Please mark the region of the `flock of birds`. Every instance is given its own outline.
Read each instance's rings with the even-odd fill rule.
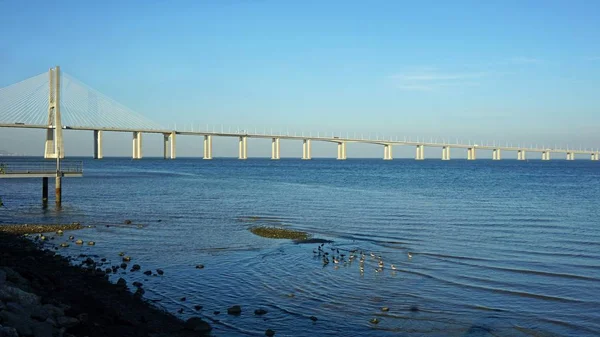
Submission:
[[[321,243],[317,248],[313,249],[313,256],[318,259],[321,259],[324,267],[330,264],[330,262],[334,264],[334,268],[337,269],[341,266],[350,266],[354,261],[358,260],[359,270],[362,275],[365,271],[365,262],[370,258],[371,261],[377,261],[376,268],[373,269],[377,273],[383,272],[386,266],[381,255],[378,255],[373,252],[364,252],[363,250],[355,249],[347,251],[349,257],[344,253],[340,253],[340,249],[333,246],[329,247],[325,247],[325,243]],[[389,264],[389,268],[393,271],[399,270],[394,264]],[[407,252],[408,259],[412,259],[413,256],[411,252]],[[326,250],[327,248],[331,251],[330,252]]]

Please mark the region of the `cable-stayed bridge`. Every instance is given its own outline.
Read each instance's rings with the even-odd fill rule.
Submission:
[[[132,132],[132,159],[142,159],[142,134],[147,133],[156,133],[164,135],[163,150],[164,158],[176,158],[176,135],[204,136],[203,159],[212,159],[212,137],[235,137],[239,139],[238,147],[239,159],[247,159],[247,138],[272,139],[271,159],[280,159],[280,140],[302,140],[302,159],[311,160],[311,142],[316,141],[337,143],[337,159],[345,161],[347,143],[365,143],[383,146],[383,160],[393,160],[393,146],[415,146],[415,159],[424,160],[424,147],[441,148],[441,160],[450,160],[450,149],[455,148],[465,149],[467,160],[476,160],[478,151],[491,151],[493,160],[501,160],[503,151],[513,151],[517,153],[517,159],[525,161],[527,152],[541,153],[543,160],[550,160],[552,156],[558,155],[568,160],[574,160],[576,155],[586,155],[593,160],[599,160],[599,151],[587,149],[547,148],[477,144],[470,144],[384,139],[367,139],[354,137],[300,135],[236,132],[194,131],[180,131],[166,128],[79,81],[67,73],[61,72],[58,66],[44,73],[0,89],[0,127],[46,129],[45,158],[61,158],[65,156],[62,134],[63,130],[88,130],[94,133],[94,158],[103,158],[102,143],[102,132]]]

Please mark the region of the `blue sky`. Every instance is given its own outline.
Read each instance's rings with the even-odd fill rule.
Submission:
[[[393,1],[356,2],[352,1],[125,1],[105,1],[94,3],[83,1],[0,1],[0,88],[38,74],[55,65],[94,88],[163,125],[186,124],[265,129],[377,133],[396,136],[568,144],[598,148],[600,117],[600,19],[600,1],[423,1],[415,2]],[[235,155],[235,147],[222,153]]]

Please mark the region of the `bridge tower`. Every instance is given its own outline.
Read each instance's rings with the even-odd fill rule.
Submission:
[[[48,127],[46,135],[44,158],[64,158],[64,144],[62,134],[62,129],[60,107],[60,66],[55,66],[57,67],[49,69],[49,94],[48,117]]]

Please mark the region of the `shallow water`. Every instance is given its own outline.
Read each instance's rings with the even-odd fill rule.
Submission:
[[[119,251],[124,251],[145,269],[163,268],[165,275],[147,277],[139,272],[113,275],[143,282],[147,298],[183,318],[199,315],[213,322],[214,336],[263,335],[268,327],[281,336],[589,336],[600,335],[600,163],[588,161],[476,161],[352,160],[343,161],[316,159],[311,161],[252,159],[245,161],[230,159],[129,160],[123,159],[84,160],[85,178],[65,178],[63,185],[64,210],[41,209],[41,179],[18,180],[0,179],[0,193],[6,206],[0,209],[0,223],[81,222],[95,227],[75,232],[75,237],[97,241],[94,247],[72,245],[59,251],[66,255],[95,254],[120,264]],[[358,262],[323,265],[321,257],[312,254],[318,244],[302,244],[258,237],[247,230],[256,224],[279,225],[310,232],[316,237],[335,241],[323,246],[332,255],[331,246],[347,256],[356,248],[367,253],[362,274]],[[243,307],[242,316],[228,316],[225,309],[237,303]],[[378,272],[378,259],[370,257],[371,252],[383,259],[385,268]],[[260,318],[252,312],[261,307],[269,312]],[[122,225],[126,218],[144,227]],[[377,325],[368,322],[375,317],[381,321]],[[199,263],[206,265],[204,269],[194,268]],[[194,305],[204,306],[196,313]]]

